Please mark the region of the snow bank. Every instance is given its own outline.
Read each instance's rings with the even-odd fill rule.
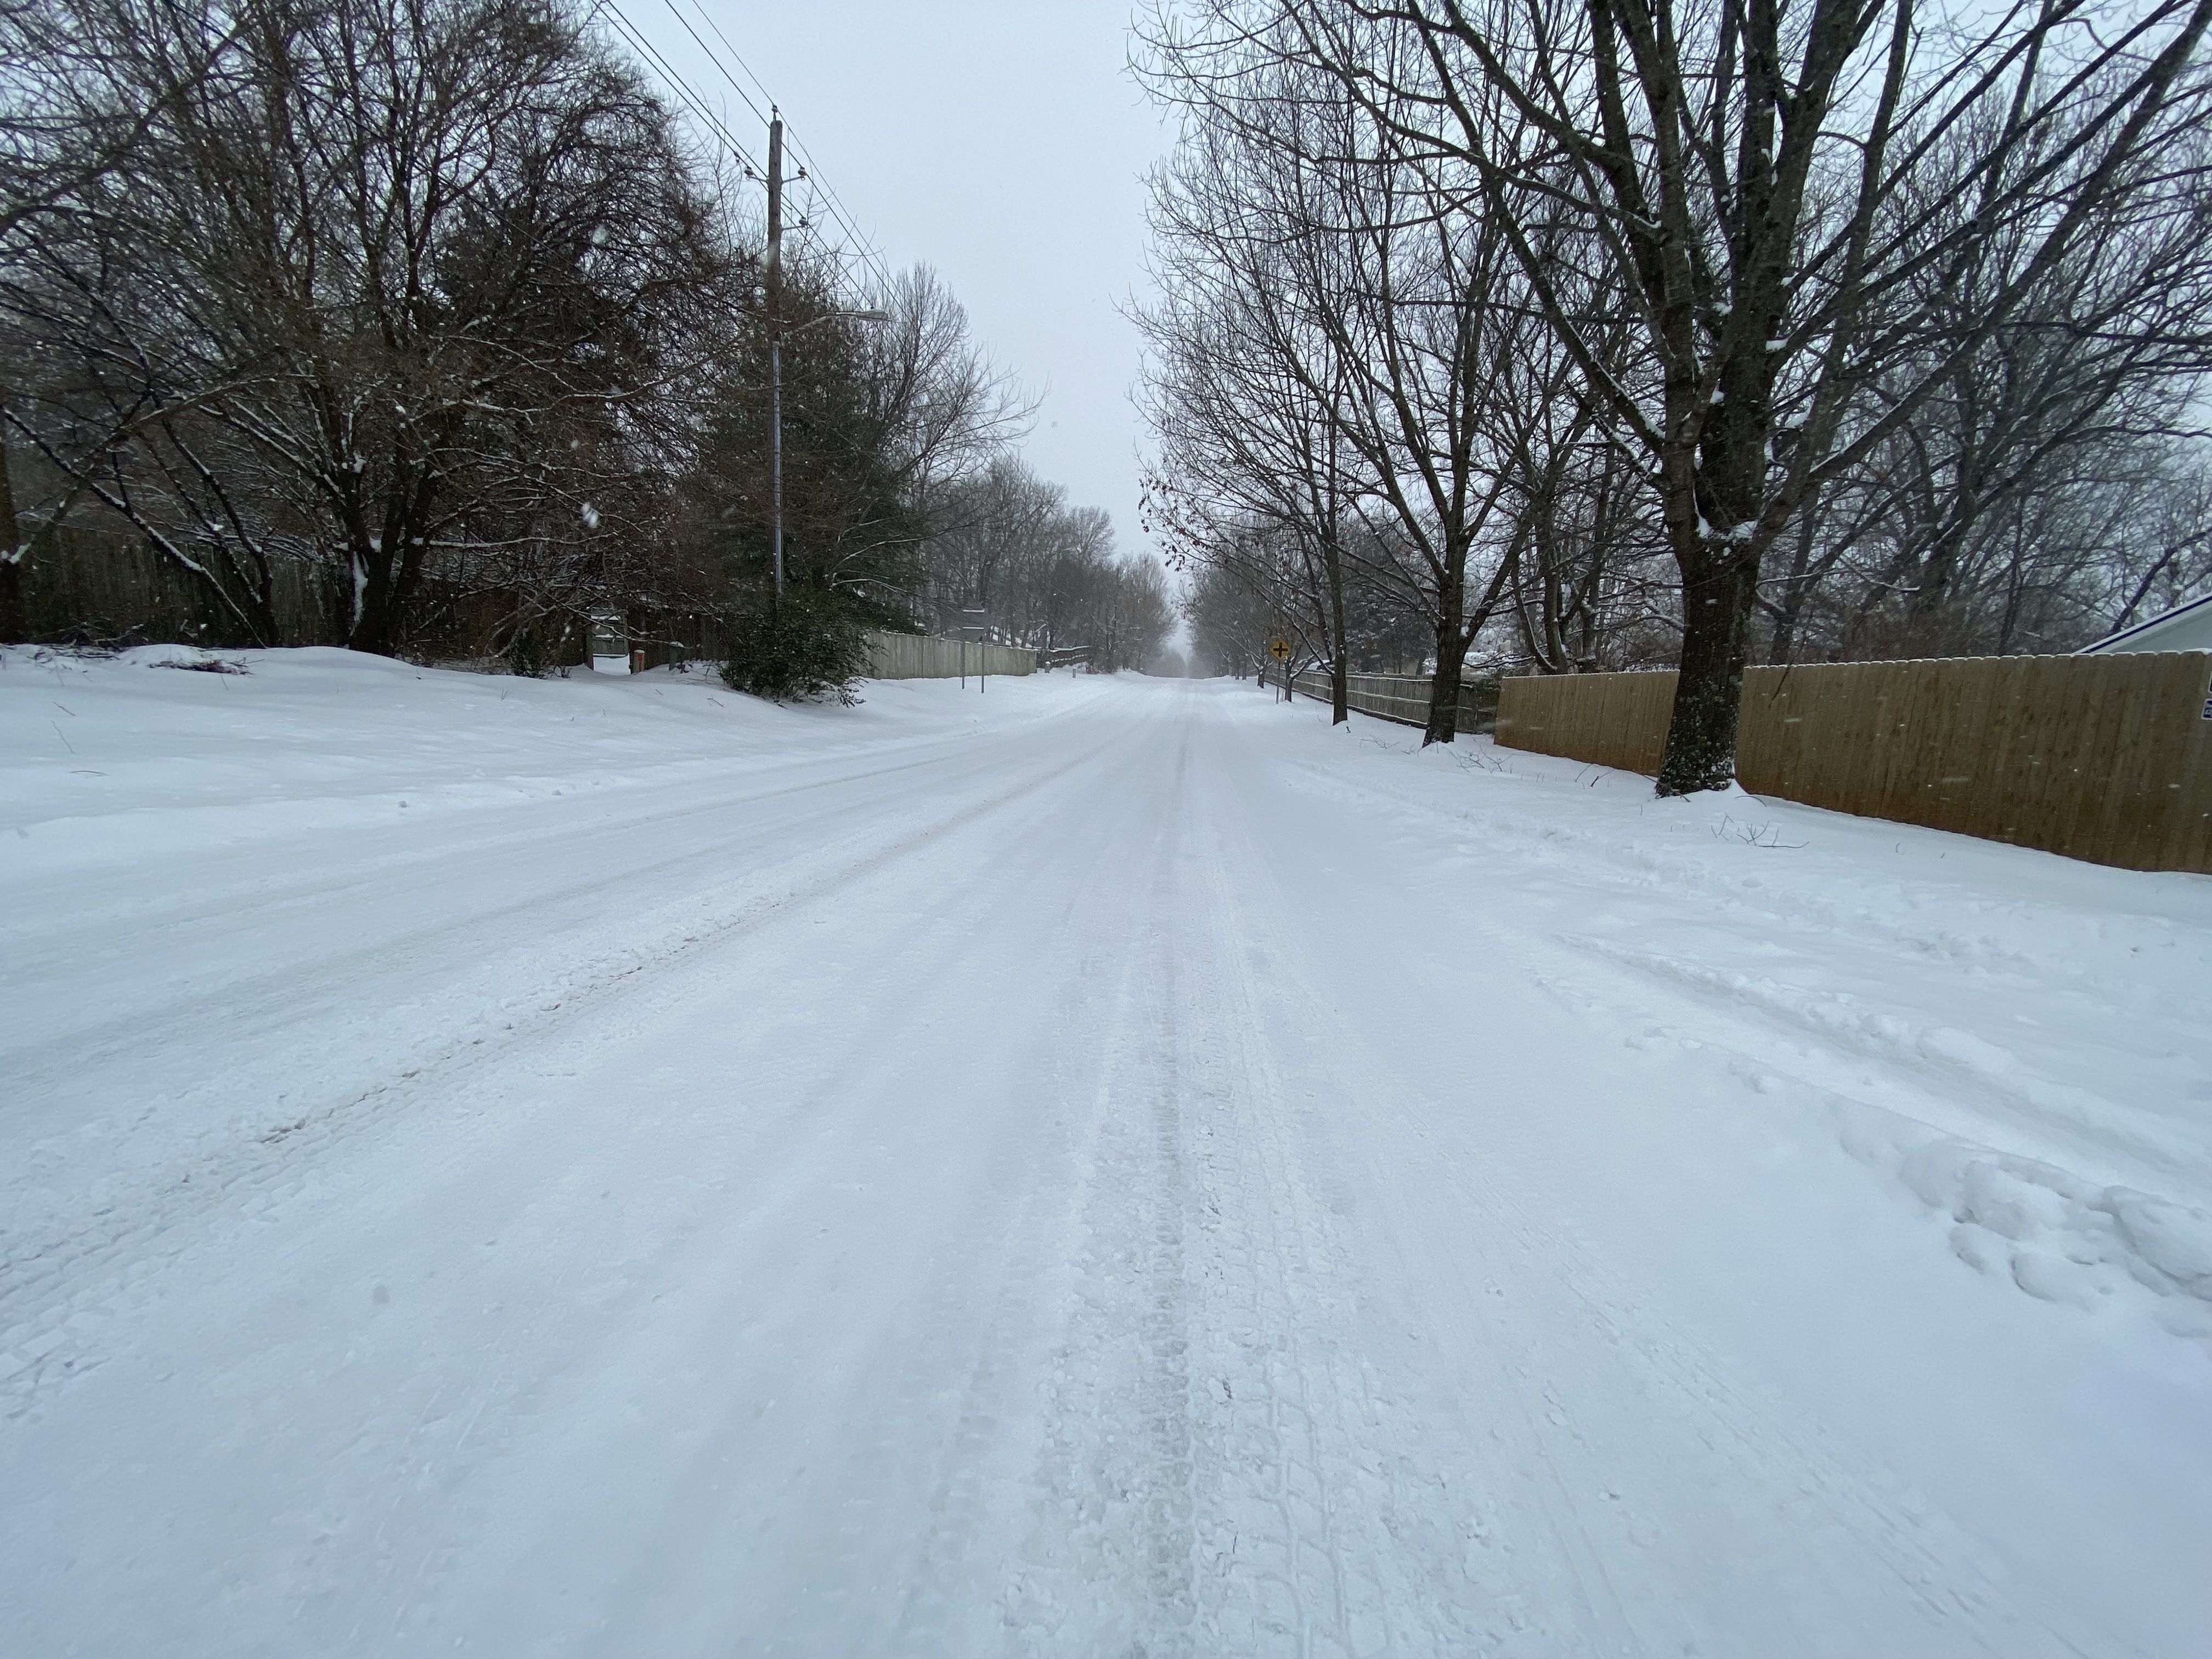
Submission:
[[[2107,1297],[2140,1286],[2162,1300],[2154,1315],[2166,1328],[2187,1337],[2212,1340],[2212,1214],[2120,1186],[2099,1187],[2047,1164],[1929,1132],[1925,1126],[1856,1102],[1833,1101],[1844,1148],[1873,1167],[1894,1176],[1930,1209],[1954,1219],[1948,1240],[1960,1260],[1978,1271],[2007,1277],[2022,1291],[2044,1301],[2089,1310]]]
[[[2116,870],[1961,836],[1735,793],[1659,801],[1636,775],[1501,748],[1486,738],[1422,750],[1416,733],[1365,718],[1331,732],[1322,710],[1273,711],[1304,727],[1299,787],[1376,813],[1452,827],[1499,908],[1552,941],[1559,989],[1601,1013],[1637,1048],[1684,1041],[1728,1062],[1809,1133],[1823,1134],[1942,1227],[1935,1243],[1952,1261],[2042,1301],[2076,1310],[2115,1304],[2198,1344],[2212,1340],[2212,1028],[2202,1000],[2212,976],[2212,877]]]
[[[867,684],[859,706],[769,704],[728,691],[709,672],[600,674],[586,669],[540,679],[434,669],[330,647],[211,653],[164,644],[103,657],[19,648],[0,651],[0,836],[14,836],[19,855],[56,871],[129,854],[152,836],[171,852],[386,820],[396,813],[436,814],[725,775],[732,760],[750,767],[867,751],[872,746],[1033,719],[1047,706],[1029,680],[994,682],[988,695],[951,701],[912,683]],[[1067,688],[1055,684],[1049,707],[1064,704]]]

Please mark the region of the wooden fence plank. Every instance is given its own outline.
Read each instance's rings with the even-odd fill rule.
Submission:
[[[2175,847],[2184,849],[2184,860],[2176,867],[2212,871],[2212,658],[2195,654],[2182,659],[2192,670],[2193,688],[2185,691],[2181,708],[2173,717],[2180,725],[2175,742],[2182,758],[2175,769],[2175,781],[2179,787],[2172,818]]]

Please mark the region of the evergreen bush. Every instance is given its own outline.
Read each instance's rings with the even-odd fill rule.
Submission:
[[[866,629],[852,609],[835,591],[789,586],[779,599],[765,595],[747,605],[731,623],[729,655],[720,667],[721,678],[731,689],[778,702],[823,700],[832,696],[847,705],[857,702],[852,686],[866,668]]]

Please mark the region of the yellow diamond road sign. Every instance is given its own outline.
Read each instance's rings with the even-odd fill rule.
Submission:
[[[1291,653],[1291,647],[1288,641],[1279,636],[1273,640],[1268,648],[1271,655],[1279,661],[1287,659]]]

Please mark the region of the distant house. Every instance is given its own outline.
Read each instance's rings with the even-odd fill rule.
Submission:
[[[2081,649],[2077,654],[2212,651],[2212,594],[2208,594],[2117,632]]]

